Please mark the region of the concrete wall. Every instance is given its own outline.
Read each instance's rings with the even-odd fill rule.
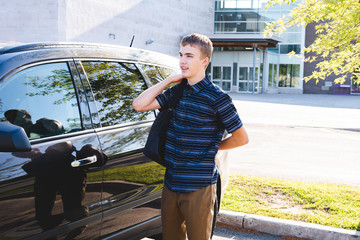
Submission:
[[[0,42],[28,42],[50,40],[59,41],[58,27],[59,23],[58,8],[59,4],[57,0],[13,0],[9,1],[5,0],[0,0]]]
[[[91,42],[122,45],[129,46],[133,35],[135,35],[133,47],[157,51],[175,56],[178,54],[178,43],[183,35],[194,32],[209,35],[213,33],[214,1],[202,0],[115,0],[0,0],[0,42],[24,42],[57,41]],[[152,44],[145,44],[149,40],[153,40]]]

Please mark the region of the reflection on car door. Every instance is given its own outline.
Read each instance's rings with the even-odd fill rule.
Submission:
[[[32,152],[24,152],[0,153],[0,239],[55,239],[94,239],[99,237],[101,225],[101,195],[103,162],[107,159],[100,150],[98,138],[91,125],[89,111],[86,105],[84,92],[81,88],[74,90],[74,83],[78,84],[79,76],[72,74],[72,62],[59,62],[42,64],[24,69],[7,79],[0,80],[0,122],[8,122],[23,127],[32,145]]]
[[[150,127],[154,118],[154,112],[136,112],[132,107],[132,101],[142,92],[146,89],[146,84],[139,71],[133,63],[96,61],[82,61],[79,68],[86,72],[83,80],[88,81],[91,86],[99,115],[100,126],[96,130],[100,140],[103,152],[109,157],[104,170],[104,181],[103,196],[104,218],[101,235],[104,237],[109,236],[115,232],[123,232],[148,220],[155,219],[159,220],[160,212],[160,198],[163,182],[164,168],[156,163],[151,161],[142,154],[142,149],[145,144]]]

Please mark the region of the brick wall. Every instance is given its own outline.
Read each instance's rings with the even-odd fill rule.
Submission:
[[[303,93],[316,94],[350,94],[350,88],[351,82],[350,77],[347,78],[345,83],[341,84],[335,84],[334,81],[337,77],[335,75],[331,75],[323,80],[320,80],[317,84],[315,80],[311,80],[307,82],[304,82],[303,87]],[[305,47],[308,47],[316,38],[315,27],[316,23],[311,23],[306,27],[305,38]],[[309,76],[315,70],[317,62],[310,63],[306,62],[304,64],[304,77]],[[314,53],[306,53],[304,57],[314,56]]]

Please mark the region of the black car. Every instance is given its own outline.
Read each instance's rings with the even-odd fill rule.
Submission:
[[[179,71],[177,59],[158,53],[131,48],[107,45],[72,43],[36,43],[0,48],[0,239],[139,239],[161,233],[160,208],[160,200],[165,169],[141,154],[149,131],[157,111],[137,112],[132,108],[132,100],[150,86]],[[227,175],[223,172],[221,181],[218,181],[218,203],[226,185]],[[219,166],[222,170],[226,164],[226,152],[221,152]]]

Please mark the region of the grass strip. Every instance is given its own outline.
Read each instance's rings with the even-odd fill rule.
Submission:
[[[221,209],[279,218],[306,222],[347,229],[360,231],[360,187],[335,184],[313,183],[308,183],[297,181],[280,180],[268,178],[238,175],[230,176],[229,184],[221,204]]]

